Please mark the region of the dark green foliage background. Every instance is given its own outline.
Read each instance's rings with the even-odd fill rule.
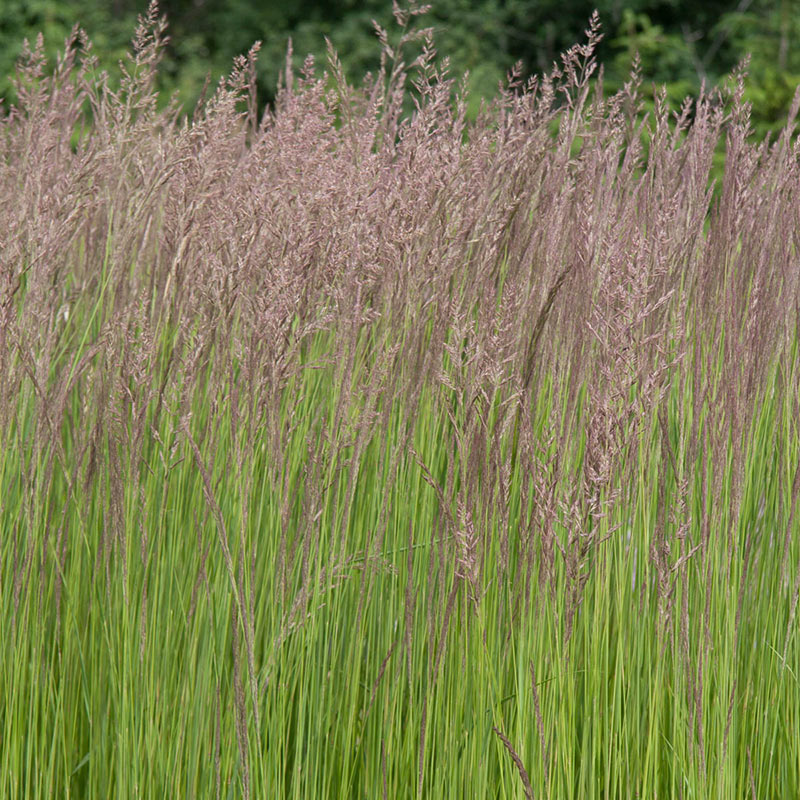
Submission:
[[[674,102],[697,92],[703,80],[710,84],[720,81],[744,55],[752,54],[747,98],[752,102],[755,133],[762,135],[781,126],[800,78],[800,0],[711,0],[701,3],[691,0],[577,0],[436,0],[432,12],[417,22],[434,27],[437,50],[450,57],[455,74],[470,70],[474,112],[481,96],[493,95],[498,83],[518,60],[523,62],[525,74],[547,71],[562,50],[579,40],[594,7],[600,12],[605,38],[599,53],[608,89],[618,88],[628,75],[633,53],[640,52],[644,80],[665,83]],[[177,90],[185,107],[193,106],[209,73],[213,82],[229,70],[233,56],[247,50],[256,39],[264,42],[258,68],[261,105],[273,99],[290,35],[298,65],[309,51],[324,60],[326,36],[335,44],[350,79],[358,83],[366,71],[377,69],[379,54],[371,20],[392,29],[390,0],[299,0],[293,3],[246,0],[161,0],[161,10],[167,15],[171,39],[159,80],[165,95]],[[13,102],[13,70],[24,39],[43,31],[47,53],[54,56],[76,21],[88,32],[102,63],[112,72],[125,52],[137,15],[146,11],[146,0],[0,0],[0,92],[6,108]]]

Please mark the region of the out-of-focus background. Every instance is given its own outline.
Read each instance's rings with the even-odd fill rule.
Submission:
[[[480,96],[492,96],[512,65],[522,60],[525,75],[548,70],[561,51],[581,40],[592,10],[598,9],[605,37],[599,52],[607,90],[618,89],[628,76],[633,53],[640,53],[644,81],[666,84],[671,99],[678,104],[687,94],[696,94],[703,80],[708,85],[721,81],[745,54],[751,54],[747,98],[752,104],[755,133],[762,134],[781,127],[800,79],[800,0],[567,0],[435,0],[431,12],[413,21],[420,27],[433,26],[438,53],[449,56],[454,74],[470,70],[471,112],[477,111]],[[274,97],[289,37],[293,40],[296,65],[310,52],[324,65],[327,36],[338,52],[349,80],[358,85],[366,72],[378,68],[380,52],[372,19],[397,35],[390,0],[205,0],[161,0],[160,9],[168,17],[170,41],[161,70],[159,87],[165,96],[176,90],[185,108],[192,108],[209,73],[213,82],[229,71],[234,56],[246,51],[257,38],[263,42],[257,69],[261,106]],[[0,0],[0,92],[6,108],[14,101],[13,72],[24,39],[44,33],[46,54],[53,57],[76,21],[87,31],[102,65],[113,74],[130,41],[138,15],[146,11],[147,0]]]

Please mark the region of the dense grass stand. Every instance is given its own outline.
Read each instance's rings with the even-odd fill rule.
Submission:
[[[415,46],[414,17],[398,9],[400,45],[384,36],[385,68],[357,89],[346,82],[333,52],[324,75],[308,59],[300,75],[287,68],[277,105],[258,124],[252,95],[255,47],[186,122],[152,89],[164,26],[151,6],[120,87],[110,88],[78,32],[51,75],[38,48],[27,52],[20,76],[20,104],[0,118],[0,792],[2,798],[560,798],[786,798],[800,795],[800,730],[798,370],[800,156],[791,121],[776,142],[752,142],[739,72],[727,92],[704,94],[673,116],[658,91],[653,114],[644,116],[636,71],[623,91],[607,98],[593,76],[597,21],[549,76],[512,84],[470,121],[463,91],[436,61],[429,40],[419,60],[404,68],[402,51]],[[722,182],[710,181],[713,154],[724,145]]]

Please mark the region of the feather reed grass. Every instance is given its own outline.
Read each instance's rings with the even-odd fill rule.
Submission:
[[[384,66],[358,88],[346,82],[333,50],[324,73],[308,58],[298,73],[288,61],[276,106],[256,118],[253,48],[188,119],[158,103],[154,83],[166,26],[152,4],[137,32],[122,83],[112,88],[77,29],[52,70],[35,44],[20,63],[17,106],[0,118],[0,791],[2,797],[558,797],[791,797],[800,789],[800,684],[798,495],[800,159],[792,115],[777,141],[753,142],[740,69],[727,90],[705,93],[672,116],[660,91],[652,117],[642,115],[639,71],[619,93],[606,98],[593,59],[599,20],[549,74],[522,83],[517,73],[474,122],[467,122],[465,87],[436,59],[430,32],[414,27],[423,8],[395,9],[400,32],[378,31]],[[721,187],[709,179],[714,150],[723,139],[727,154]]]

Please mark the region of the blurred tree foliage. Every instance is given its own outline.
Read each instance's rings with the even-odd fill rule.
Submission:
[[[708,86],[721,81],[742,57],[750,53],[748,96],[753,105],[753,121],[758,134],[781,126],[800,78],[800,0],[618,0],[435,0],[431,13],[415,19],[419,26],[433,26],[437,51],[450,57],[454,74],[469,70],[474,112],[481,96],[490,96],[517,60],[523,63],[524,73],[547,71],[563,50],[581,39],[592,9],[599,9],[605,37],[599,56],[608,89],[616,89],[627,79],[634,54],[640,53],[643,81],[667,84],[670,98],[678,104],[687,93],[696,94],[704,80]],[[247,50],[257,38],[263,42],[258,75],[262,103],[274,98],[290,35],[298,66],[309,51],[324,63],[327,36],[336,48],[349,78],[356,81],[379,66],[380,49],[372,24],[373,18],[393,34],[392,0],[298,0],[294,3],[260,0],[161,0],[160,7],[168,18],[170,40],[162,68],[161,88],[166,96],[175,90],[187,109],[194,104],[208,75],[213,82],[228,71],[234,56]],[[43,32],[47,54],[54,55],[76,21],[86,30],[103,65],[112,72],[126,51],[138,14],[145,12],[147,0],[0,0],[0,96],[13,103],[11,76],[24,39]]]

